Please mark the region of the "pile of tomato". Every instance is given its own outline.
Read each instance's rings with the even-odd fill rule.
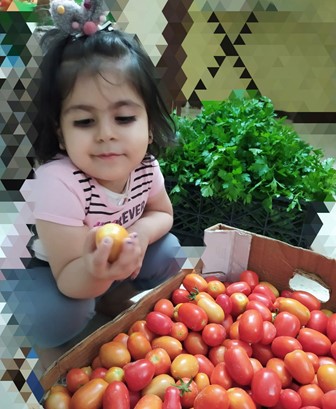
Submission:
[[[120,333],[100,347],[99,353],[90,366],[70,369],[66,375],[65,383],[52,386],[44,403],[45,409],[257,409],[265,408],[284,409],[336,409],[336,313],[322,308],[321,302],[312,294],[304,291],[284,290],[280,293],[270,282],[261,281],[255,272],[246,270],[241,273],[238,281],[233,283],[223,282],[214,277],[207,279],[194,272],[185,275],[181,286],[173,291],[170,299],[160,299],[144,319],[134,322],[127,333]]]

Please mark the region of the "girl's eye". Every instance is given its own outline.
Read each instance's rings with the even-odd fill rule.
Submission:
[[[74,121],[74,126],[79,127],[86,127],[91,126],[94,122],[94,120],[92,119],[85,119],[81,120],[78,120]]]
[[[119,117],[115,117],[116,122],[119,122],[121,124],[127,124],[132,122],[135,121],[136,117],[134,116],[117,116]]]

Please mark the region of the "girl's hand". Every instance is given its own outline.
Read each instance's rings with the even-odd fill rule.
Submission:
[[[108,259],[110,251],[113,245],[113,240],[110,238],[105,238],[97,247],[95,239],[97,228],[95,228],[90,230],[84,245],[84,254],[85,262],[88,267],[89,274],[96,278],[105,280],[109,279],[113,281],[118,280],[123,280],[129,277],[134,278],[138,275],[142,264],[144,253],[143,251],[136,233],[131,233],[128,238],[125,239],[119,257],[113,263],[109,263]]]

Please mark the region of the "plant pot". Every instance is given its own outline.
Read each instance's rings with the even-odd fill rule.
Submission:
[[[272,211],[266,211],[260,202],[253,202],[249,204],[245,204],[241,202],[226,202],[221,199],[202,197],[199,189],[195,186],[187,186],[188,196],[182,199],[180,203],[174,206],[174,223],[172,231],[179,239],[182,245],[187,246],[204,246],[203,239],[204,230],[210,226],[220,223],[270,237],[287,243],[293,245],[305,248],[309,248],[322,224],[322,222],[314,217],[316,214],[315,205],[310,202],[305,202],[301,203],[301,210],[296,208],[287,212],[288,200],[282,199],[274,199]],[[165,182],[168,194],[174,185],[173,181],[169,180]]]

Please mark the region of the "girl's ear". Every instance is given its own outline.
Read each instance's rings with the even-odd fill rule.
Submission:
[[[153,138],[154,140],[153,135],[153,134],[152,130],[149,130],[149,135],[148,142],[149,144],[153,143]]]
[[[59,144],[60,149],[65,151],[66,150],[64,142],[64,139],[60,128],[58,128],[56,132],[57,132]]]

